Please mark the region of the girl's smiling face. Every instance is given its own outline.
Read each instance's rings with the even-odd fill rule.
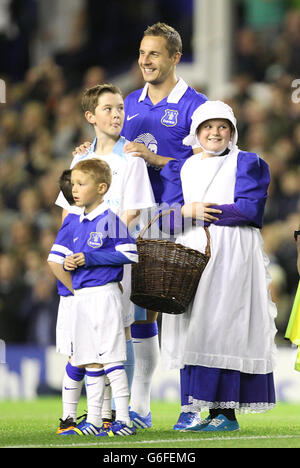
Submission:
[[[224,151],[228,147],[233,131],[231,125],[228,120],[224,119],[210,119],[200,124],[196,132],[197,137],[203,149],[209,152],[217,154]]]

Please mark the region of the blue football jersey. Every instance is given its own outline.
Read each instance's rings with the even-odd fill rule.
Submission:
[[[193,153],[192,148],[183,144],[182,141],[190,133],[191,117],[195,109],[207,101],[207,97],[187,85],[183,79],[179,79],[178,83],[168,96],[154,106],[147,93],[148,88],[148,84],[143,88],[133,92],[125,98],[125,119],[123,128],[121,133],[127,140],[143,143],[152,151],[158,155],[175,158],[176,160],[189,158]],[[159,169],[152,167],[148,167],[149,175],[156,202],[161,203],[162,185],[160,178]]]
[[[137,262],[138,258],[135,240],[130,236],[126,227],[120,220],[117,215],[110,210],[104,202],[89,214],[73,215],[71,220],[63,224],[57,235],[56,239],[49,255],[48,261],[54,261],[58,263],[63,263],[66,256],[76,253],[83,252],[85,256],[85,261],[86,265],[71,272],[72,276],[72,282],[74,290],[86,287],[100,286],[112,282],[117,282],[122,280],[123,274],[123,265],[127,263]]]

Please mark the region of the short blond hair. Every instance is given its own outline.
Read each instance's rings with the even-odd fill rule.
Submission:
[[[93,158],[80,161],[72,168],[72,171],[77,170],[88,174],[95,179],[96,184],[104,183],[107,185],[107,189],[111,186],[112,173],[110,167],[106,162],[100,159]]]

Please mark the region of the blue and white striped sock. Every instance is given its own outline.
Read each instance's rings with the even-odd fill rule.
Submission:
[[[99,427],[102,425],[102,419],[101,412],[104,392],[105,384],[105,373],[103,369],[87,367],[86,370],[86,384],[87,406],[87,417],[86,421],[93,424],[94,426]]]
[[[62,394],[63,414],[62,419],[64,420],[69,417],[76,421],[77,413],[77,408],[81,393],[82,389],[83,382],[85,374],[85,369],[74,366],[69,362],[68,362],[65,369],[62,386]]]
[[[150,401],[151,387],[153,375],[157,366],[159,357],[159,350],[158,329],[157,322],[151,323],[135,324],[131,326],[132,339],[134,348],[135,361],[134,374],[131,390],[131,394],[130,405],[131,409],[140,415],[146,417],[150,411]]]
[[[129,394],[131,393],[131,389],[134,373],[134,367],[135,361],[133,344],[132,339],[126,341],[126,351],[127,359],[124,363],[124,367],[127,377],[128,380]],[[115,403],[113,398],[112,397],[111,404],[111,409],[115,410]]]
[[[109,380],[115,405],[116,411],[116,420],[124,422],[128,425],[130,425],[130,421],[128,408],[129,396],[128,379],[124,367],[123,362],[118,362],[104,366],[105,373]]]

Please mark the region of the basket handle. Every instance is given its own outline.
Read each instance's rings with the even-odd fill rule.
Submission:
[[[163,216],[170,214],[170,213],[176,211],[174,210],[176,209],[172,208],[170,209],[159,213],[147,223],[147,225],[142,229],[140,233],[139,238],[143,238],[142,237],[150,226],[160,218]],[[207,239],[207,243],[205,251],[205,256],[206,254],[209,258],[211,256],[210,243],[210,235],[208,227],[204,226],[202,227],[204,228],[206,235]]]

